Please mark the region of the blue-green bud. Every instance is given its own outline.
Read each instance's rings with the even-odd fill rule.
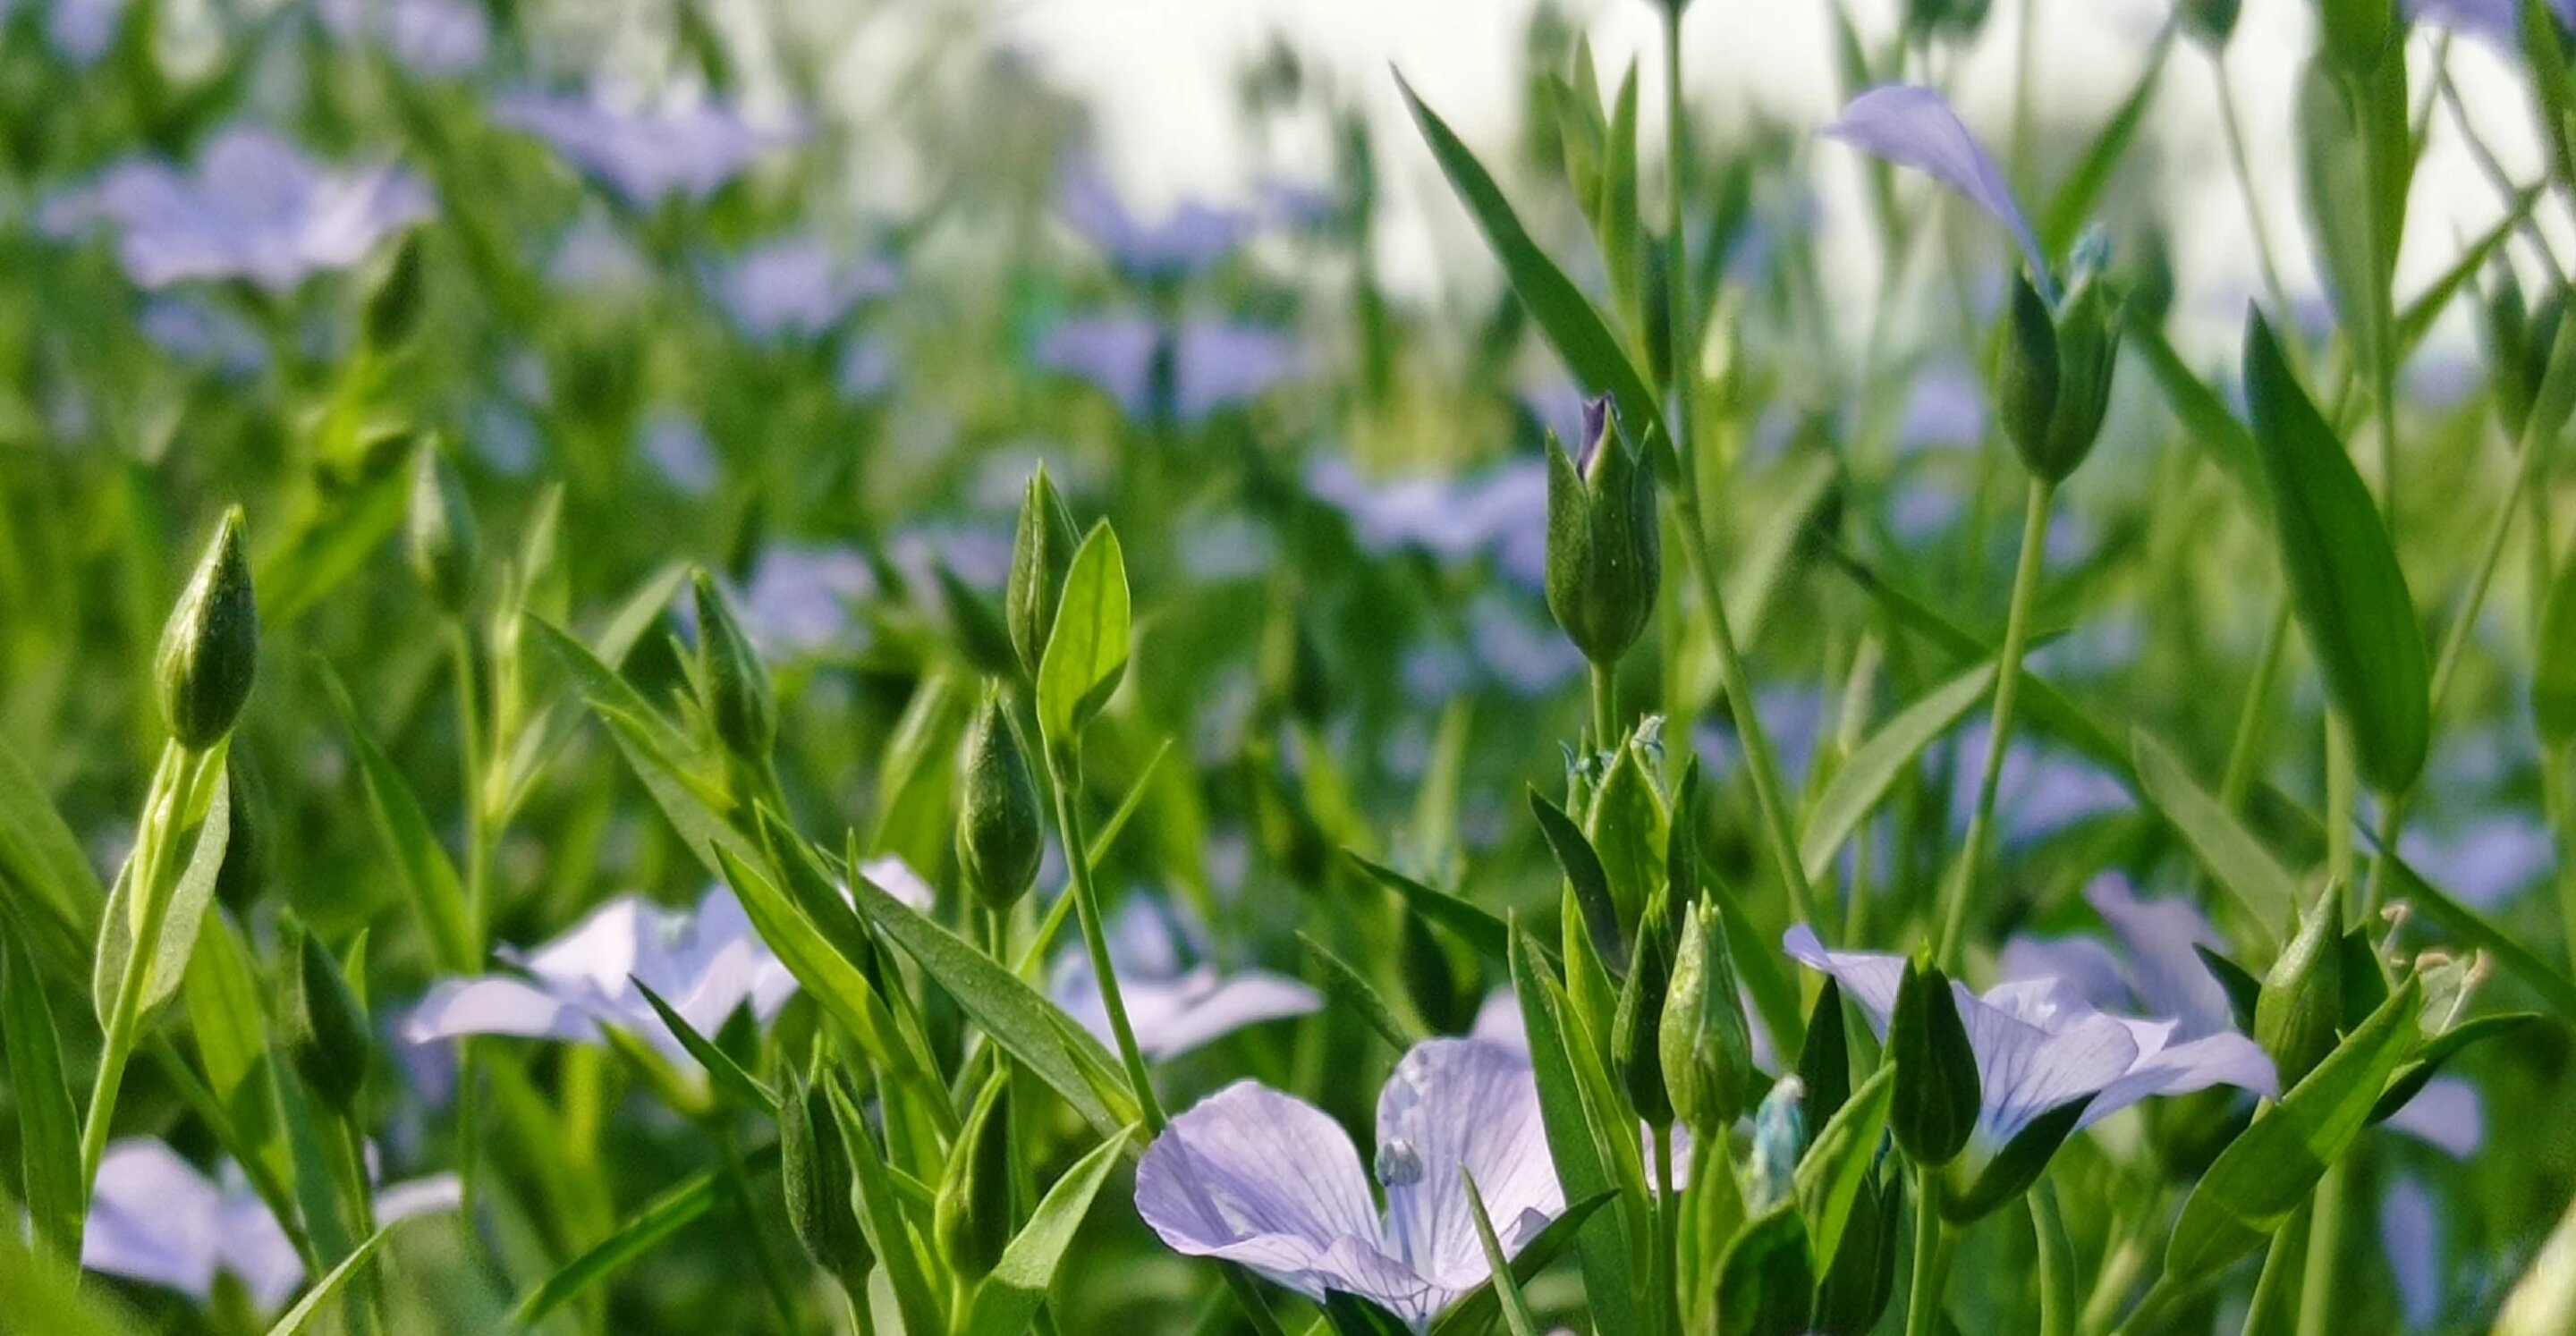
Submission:
[[[1637,1116],[1652,1127],[1667,1127],[1674,1121],[1675,1109],[1667,1088],[1661,1053],[1661,1029],[1675,965],[1675,942],[1663,895],[1659,891],[1641,917],[1634,950],[1614,1012],[1610,1057],[1613,1073],[1623,1082]]]
[[[1549,443],[1546,597],[1550,610],[1567,635],[1593,664],[1606,668],[1615,664],[1642,631],[1652,613],[1660,578],[1660,543],[1653,474],[1622,439],[1612,401],[1606,396],[1586,402],[1580,455],[1570,457],[1558,442]]]
[[[769,673],[736,620],[727,601],[708,573],[702,568],[695,573],[694,592],[698,621],[699,666],[707,714],[719,740],[737,760],[756,766],[765,765],[775,744],[777,729],[776,701]]]
[[[1053,628],[1059,598],[1081,540],[1065,503],[1041,465],[1028,482],[1018,519],[1009,580],[1005,598],[1005,623],[1026,679],[1034,682]]]
[[[1737,1119],[1747,1101],[1753,1072],[1749,1035],[1724,922],[1714,904],[1704,897],[1690,909],[1683,925],[1659,1030],[1660,1059],[1672,1111],[1698,1138],[1719,1135]]]
[[[1033,772],[1015,724],[998,690],[988,690],[983,705],[967,733],[960,772],[956,850],[970,888],[985,907],[997,913],[1008,911],[1033,885],[1044,852],[1044,832]]]
[[[998,1071],[985,1085],[952,1146],[934,1204],[934,1234],[952,1270],[967,1278],[981,1278],[997,1265],[1011,1238],[1008,1073]]]
[[[2016,276],[2005,338],[1997,369],[1996,398],[2001,421],[2030,473],[2050,483],[2062,482],[2084,461],[2098,437],[2107,408],[2120,333],[2117,306],[2098,268],[2079,259],[2070,289],[2054,312],[2024,276]]]
[[[480,562],[479,533],[471,503],[460,476],[436,444],[424,444],[417,453],[407,516],[405,554],[414,575],[444,610],[462,615],[472,600]]]
[[[330,1109],[345,1116],[352,1112],[366,1075],[372,1046],[366,1014],[336,960],[311,933],[297,932],[293,959],[287,965],[280,1021],[289,1060],[310,1087]]]
[[[779,1112],[782,1192],[791,1229],[811,1259],[854,1292],[862,1287],[875,1259],[854,1207],[852,1170],[839,1119],[826,1090],[819,1084],[811,1085],[791,1070],[781,1097]]]
[[[1901,979],[1887,1038],[1887,1053],[1895,1072],[1889,1123],[1899,1145],[1920,1165],[1939,1168],[1958,1156],[1969,1140],[1980,1109],[1981,1079],[1948,976],[1920,952],[1907,963]]]
[[[2297,1084],[2336,1047],[2344,1009],[2344,947],[2339,890],[2331,884],[2300,920],[2297,930],[2265,977],[2257,1000],[2254,1039],[2272,1056],[2284,1092]]]
[[[1803,1107],[1806,1091],[1802,1080],[1792,1073],[1779,1078],[1756,1112],[1748,1188],[1747,1209],[1757,1214],[1791,1195],[1796,1167],[1806,1147],[1807,1135]]]
[[[251,573],[244,546],[244,511],[236,505],[226,511],[214,536],[166,623],[156,654],[155,677],[162,710],[174,737],[184,749],[203,752],[230,733],[253,687],[259,636]]]

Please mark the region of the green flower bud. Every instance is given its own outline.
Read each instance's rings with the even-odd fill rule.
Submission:
[[[377,273],[367,295],[362,315],[366,343],[377,350],[393,350],[407,343],[419,325],[426,298],[423,271],[421,231],[416,229],[406,234]]]
[[[2049,482],[2061,482],[2080,466],[2097,440],[2107,408],[2119,338],[2117,306],[2102,277],[2080,262],[2077,276],[2064,301],[2053,313],[2026,277],[2016,276],[2007,332],[1997,369],[1996,400],[2003,424],[2030,473]]]
[[[463,614],[472,599],[480,562],[479,533],[473,510],[460,476],[436,444],[424,444],[417,453],[407,519],[405,556],[415,576],[442,608],[452,614]]]
[[[1916,1163],[1929,1167],[1945,1166],[1965,1148],[1978,1117],[1982,1082],[1948,977],[1922,952],[1909,960],[1902,975],[1887,1038],[1886,1051],[1895,1071],[1889,1122],[1898,1143]]]
[[[1061,497],[1041,465],[1028,483],[1018,519],[1004,613],[1009,636],[1028,681],[1036,678],[1053,625],[1063,585],[1081,538]]]
[[[225,781],[229,791],[228,837],[214,887],[217,901],[239,913],[245,911],[257,898],[268,876],[264,829],[267,818],[264,795],[244,748],[235,748],[227,753]]]
[[[2257,1002],[2254,1039],[2273,1057],[2284,1092],[2297,1084],[2335,1048],[2344,1009],[2344,954],[2339,891],[2330,885],[2298,923],[2298,929],[2264,979]]]
[[[1432,1031],[1439,1034],[1462,1034],[1471,1029],[1478,1005],[1477,996],[1445,945],[1418,913],[1406,912],[1400,931],[1401,976],[1415,1009]]]
[[[954,1142],[934,1204],[934,1232],[940,1249],[957,1275],[979,1279],[997,1265],[1011,1238],[1008,1075],[1005,1071],[989,1078]]]
[[[310,1088],[336,1113],[350,1115],[366,1076],[372,1045],[366,1015],[335,959],[315,936],[299,931],[285,975],[285,995],[281,1004],[281,1026],[289,1059]]]
[[[1749,1036],[1724,923],[1714,903],[1704,897],[1688,910],[1662,1015],[1659,1035],[1660,1058],[1672,1111],[1699,1137],[1715,1135],[1732,1124],[1746,1104],[1753,1072]]]
[[[1044,832],[1034,776],[1016,726],[998,691],[989,691],[967,734],[959,777],[959,810],[955,846],[969,886],[985,907],[997,913],[1009,910],[1033,885],[1044,851]]]
[[[2222,50],[2230,40],[2241,11],[2241,0],[2180,0],[2177,9],[2185,31],[2213,52]]]
[[[206,751],[230,732],[251,692],[257,663],[258,625],[249,564],[243,547],[244,511],[230,507],[166,623],[156,655],[156,682],[164,715],[178,744],[191,751]]]
[[[818,1083],[811,1085],[790,1070],[780,1104],[780,1175],[787,1216],[793,1232],[812,1260],[854,1292],[863,1286],[875,1259],[853,1205],[852,1168],[838,1117],[826,1090]]]
[[[1642,631],[1652,613],[1660,578],[1660,543],[1653,474],[1621,438],[1612,401],[1606,395],[1586,403],[1580,457],[1571,457],[1553,440],[1549,448],[1546,600],[1559,626],[1595,666],[1612,667]]]
[[[1650,1126],[1667,1127],[1676,1115],[1662,1063],[1661,1032],[1675,964],[1673,934],[1662,894],[1658,892],[1640,920],[1635,949],[1617,1001],[1612,1028],[1611,1061],[1613,1073],[1623,1081],[1635,1113]]]
[[[1780,1076],[1756,1112],[1747,1207],[1756,1215],[1788,1197],[1794,1188],[1794,1172],[1808,1142],[1803,1109],[1806,1090],[1801,1079],[1793,1074]]]
[[[706,697],[705,706],[718,738],[737,760],[756,766],[766,764],[775,743],[777,728],[776,701],[768,672],[735,619],[729,605],[705,569],[695,572],[695,604],[698,615],[699,666]]]

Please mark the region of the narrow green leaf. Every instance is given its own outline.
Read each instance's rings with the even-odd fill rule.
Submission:
[[[1958,1225],[1970,1224],[2020,1196],[2037,1180],[2095,1098],[2089,1093],[2060,1103],[2033,1119],[2010,1140],[1964,1189],[1945,1194],[1940,1203],[1942,1217]]]
[[[924,1268],[911,1226],[898,1201],[892,1167],[887,1164],[865,1117],[846,1094],[840,1081],[832,1080],[825,1085],[839,1117],[835,1118],[849,1152],[856,1209],[870,1246],[886,1274],[906,1332],[938,1333],[947,1330]]]
[[[1509,968],[1530,1046],[1545,1134],[1567,1200],[1616,1195],[1621,1189],[1594,1135],[1570,1054],[1561,993],[1545,969],[1527,932],[1515,930]],[[1639,1336],[1645,1330],[1632,1285],[1632,1269],[1638,1259],[1622,1211],[1602,1213],[1577,1234],[1577,1249],[1594,1320],[1602,1336]]]
[[[1868,1177],[1884,1137],[1893,1089],[1894,1067],[1884,1063],[1823,1123],[1796,1167],[1794,1179],[1798,1215],[1805,1221],[1812,1266],[1818,1274],[1830,1273],[1856,1198]]]
[[[1659,402],[1598,311],[1529,235],[1494,179],[1444,121],[1417,97],[1400,73],[1397,86],[1435,159],[1505,270],[1514,291],[1587,394],[1612,394],[1628,431],[1641,442],[1650,434],[1666,437]]]
[[[393,857],[395,869],[413,907],[421,919],[442,967],[450,973],[471,974],[483,967],[478,937],[458,873],[436,836],[413,790],[367,731],[343,684],[325,669],[325,687],[341,716],[380,837]]]
[[[2424,644],[2410,595],[2378,509],[2340,441],[2294,378],[2260,312],[2249,315],[2246,342],[2246,382],[2257,444],[2274,503],[2275,533],[2297,616],[2338,710],[2351,728],[2363,775],[2382,792],[2403,793],[2420,773],[2429,747],[2429,679]]]
[[[2185,364],[2160,327],[2140,307],[2127,307],[2127,344],[2144,356],[2151,374],[2183,428],[2186,439],[2205,451],[2211,461],[2232,483],[2252,518],[2268,527],[2271,522],[2271,498],[2254,438],[2229,410],[2224,399]]]
[[[725,882],[733,888],[756,932],[807,992],[851,1033],[872,1062],[896,1081],[916,1080],[932,1069],[931,1064],[908,1047],[895,1022],[867,978],[854,963],[832,947],[827,936],[806,917],[770,879],[728,850],[716,851]]]
[[[607,1237],[526,1294],[512,1312],[511,1325],[522,1330],[532,1327],[565,1305],[605,1283],[629,1265],[656,1249],[680,1230],[709,1213],[728,1190],[715,1169],[691,1175],[653,1199],[623,1222]],[[779,1151],[774,1143],[744,1158],[745,1173],[760,1173],[775,1165]]]
[[[2159,33],[2147,62],[2130,92],[2090,143],[2072,171],[2051,198],[2038,229],[2045,254],[2064,255],[2091,217],[2113,172],[2126,157],[2156,93],[2172,44],[2173,30],[2170,25]]]
[[[2387,1120],[2411,1101],[2454,1055],[2477,1043],[2509,1034],[2543,1018],[2538,1013],[2516,1012],[2479,1016],[2425,1040],[2395,1074],[2369,1116],[2373,1125]]]
[[[1116,1062],[1097,1039],[1032,986],[944,928],[854,874],[852,888],[857,908],[882,936],[915,960],[985,1033],[1049,1085],[1104,1136],[1115,1136],[1138,1117],[1134,1096]]]
[[[2241,927],[2259,951],[2267,952],[2278,945],[2276,925],[2288,923],[2298,899],[2298,879],[2225,806],[2198,785],[2182,762],[2162,742],[2142,728],[2132,734],[2132,751],[2146,801],[2169,821],[2210,874],[2237,898],[2247,917]]]
[[[295,1220],[293,1185],[297,1173],[278,1086],[279,1065],[268,1035],[262,979],[251,949],[229,916],[219,911],[209,916],[184,979],[184,1002],[209,1094],[238,1145],[236,1154],[250,1178],[283,1221]]]
[[[1731,1336],[1796,1336],[1809,1330],[1818,1277],[1810,1259],[1807,1233],[1795,1211],[1785,1202],[1746,1224],[1728,1244],[1719,1266],[1717,1329]]]
[[[1843,844],[1912,767],[1924,750],[1959,723],[1990,691],[1996,672],[1989,662],[1968,670],[1910,703],[1856,749],[1809,808],[1800,837],[1800,856],[1810,880],[1824,880]]]
[[[630,980],[681,1045],[707,1072],[713,1084],[722,1087],[738,1099],[774,1116],[778,1109],[778,1097],[690,1024],[639,977],[630,976]]]
[[[2529,691],[2536,733],[2550,753],[2564,753],[2576,739],[2576,551],[2571,551],[2551,580],[2534,651],[2534,677]]]
[[[1539,1336],[1537,1323],[1498,1239],[1487,1208],[1470,1172],[1463,1165],[1460,1171],[1461,1183],[1489,1270],[1489,1283],[1512,1336]]]
[[[975,1294],[963,1327],[964,1336],[1022,1336],[1039,1308],[1097,1194],[1126,1149],[1131,1135],[1123,1132],[1102,1142],[1057,1179]]]
[[[1510,1270],[1516,1282],[1525,1287],[1573,1247],[1582,1229],[1600,1209],[1614,1200],[1615,1194],[1606,1192],[1575,1201],[1534,1235],[1512,1259]],[[1465,1336],[1487,1332],[1500,1313],[1492,1286],[1472,1292],[1433,1321],[1430,1336]]]
[[[1429,922],[1448,930],[1489,960],[1500,964],[1508,959],[1511,942],[1509,929],[1501,918],[1460,897],[1429,886],[1352,850],[1344,849],[1344,856],[1364,873],[1403,900],[1410,910]]]
[[[2412,977],[2312,1071],[2222,1152],[2186,1200],[2166,1251],[2166,1279],[2180,1284],[2209,1276],[2260,1247],[2307,1198],[2324,1172],[2351,1147],[2394,1071],[2415,1045],[2422,984]]]
[[[1528,802],[1541,831],[1569,885],[1593,945],[1615,973],[1625,958],[1621,921],[1607,871],[1579,825],[1553,801],[1533,788],[1528,791]]]
[[[2546,192],[2544,187],[2534,186],[2516,192],[2513,207],[2483,235],[2463,249],[2453,263],[2401,311],[2397,319],[2397,353],[2402,361],[2431,331],[2453,299],[2526,220]]]
[[[1355,1011],[1400,1055],[1424,1037],[1403,1021],[1372,985],[1358,971],[1302,929],[1295,934],[1303,951],[1320,968],[1322,989],[1328,997]]]
[[[1132,632],[1129,588],[1121,548],[1114,530],[1104,521],[1096,524],[1076,552],[1065,582],[1037,683],[1038,713],[1042,734],[1051,753],[1068,754],[1081,730],[1106,702],[1125,674]]]
[[[39,957],[55,968],[68,964],[86,965],[106,895],[80,844],[25,765],[5,741],[0,741],[0,920],[37,941]]]
[[[189,858],[166,901],[159,936],[146,970],[140,1005],[146,1014],[175,994],[183,979],[230,840],[230,785],[225,782],[223,756],[215,754],[200,773],[200,792],[211,786],[211,801],[197,825]],[[141,893],[121,874],[101,923],[97,963],[93,978],[93,1001],[103,1024],[112,1010],[123,973],[132,966],[133,914],[127,909],[129,896]]]
[[[377,1230],[362,1242],[311,1288],[268,1329],[268,1336],[295,1336],[304,1331],[371,1261],[388,1237],[389,1226]]]
[[[57,1253],[68,1254],[79,1245],[86,1190],[80,1179],[80,1131],[53,1018],[34,959],[26,944],[0,931],[0,1044],[5,1044],[10,1091],[18,1113],[20,1158],[27,1209],[36,1237]]]

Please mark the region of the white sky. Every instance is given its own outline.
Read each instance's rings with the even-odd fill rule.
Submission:
[[[1146,208],[1184,196],[1237,198],[1249,187],[1234,93],[1235,73],[1278,32],[1304,54],[1309,72],[1366,96],[1375,119],[1388,209],[1380,242],[1383,270],[1395,285],[1499,281],[1468,226],[1405,117],[1388,67],[1397,67],[1490,164],[1505,161],[1524,78],[1522,41],[1535,0],[1008,0],[995,35],[1026,53],[1051,80],[1094,106],[1114,174]],[[2186,43],[2171,58],[2151,120],[2173,193],[2173,249],[2187,317],[2206,335],[2231,331],[2258,276],[2253,247],[2223,147],[2209,62]],[[1703,123],[1755,107],[1782,123],[1823,124],[1835,111],[1829,9],[1821,0],[1694,0],[1685,24],[1687,96]],[[2312,43],[2312,0],[2249,0],[2228,56],[2276,253],[2294,292],[2314,289],[2292,158],[2291,106],[2297,72]],[[2096,127],[2129,87],[2168,8],[2163,0],[2038,0],[2034,120]],[[2415,181],[2400,296],[2445,268],[2461,239],[2487,230],[2502,209],[2443,113],[2437,113],[2425,162]],[[2511,64],[2473,39],[2453,42],[2450,70],[2485,138],[2519,181],[2541,168],[2522,83]],[[1965,116],[2001,152],[2010,118],[2020,0],[1997,0],[1983,37],[1949,85]],[[1659,14],[1647,0],[1564,0],[1563,10],[1586,29],[1605,71],[1640,60],[1642,106],[1661,106]],[[1809,160],[1832,243],[1863,257],[1852,150],[1820,143]],[[1873,42],[1894,28],[1897,0],[1853,0],[1857,20]],[[1875,264],[1828,266],[1866,302]],[[2412,40],[2416,90],[2423,90],[2435,38],[2428,30]]]

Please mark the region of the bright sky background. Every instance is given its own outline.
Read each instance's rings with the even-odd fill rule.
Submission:
[[[1279,32],[1306,56],[1309,71],[1365,96],[1376,119],[1389,210],[1379,252],[1388,282],[1419,293],[1427,283],[1500,282],[1490,263],[1460,258],[1479,244],[1404,116],[1388,67],[1396,66],[1489,162],[1504,161],[1524,81],[1522,41],[1535,0],[1006,0],[994,30],[1056,84],[1093,104],[1114,174],[1148,208],[1184,196],[1237,198],[1248,188],[1234,97],[1234,73]],[[2187,334],[2229,341],[2259,276],[2243,208],[2226,160],[2210,63],[2188,43],[2172,56],[2151,122],[2173,197],[2173,245]],[[1685,27],[1687,97],[1704,122],[1757,108],[1785,124],[1823,124],[1836,111],[1828,7],[1819,0],[1694,0]],[[2315,289],[2296,186],[2290,116],[2297,71],[2313,43],[2313,0],[2249,0],[2228,56],[2276,253],[2294,292]],[[2130,85],[2168,8],[2164,0],[2031,0],[2038,3],[2035,120],[2097,127]],[[2502,213],[2497,195],[2469,157],[2446,113],[2437,113],[2426,160],[2416,179],[2400,292],[2426,282]],[[2452,43],[2452,74],[2484,137],[2519,181],[2533,179],[2541,167],[2520,77],[2500,54],[2466,37]],[[1995,0],[1993,17],[1949,88],[1970,122],[2000,154],[2009,129],[2020,0]],[[1563,11],[1587,30],[1605,70],[1640,59],[1642,106],[1660,107],[1659,14],[1647,0],[1564,0]],[[1855,152],[1819,142],[1808,161],[1832,241],[1863,262],[1829,267],[1855,301],[1868,301],[1876,270],[1858,228]],[[1853,0],[1856,18],[1873,40],[1894,29],[1898,0]],[[2435,36],[2423,30],[2412,41],[2416,92],[2425,88]],[[2553,238],[2566,240],[2562,219],[2549,218]]]

